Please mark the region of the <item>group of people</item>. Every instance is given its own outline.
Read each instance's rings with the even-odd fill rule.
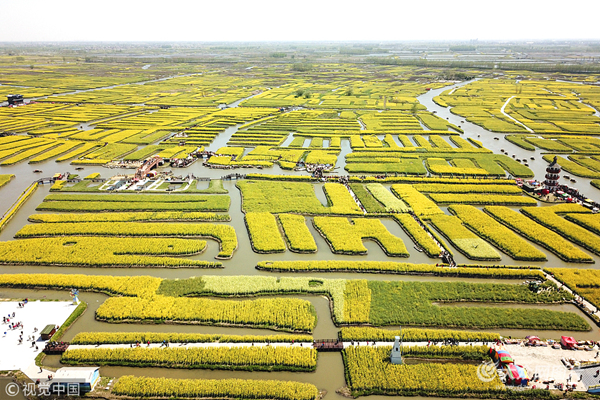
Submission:
[[[11,315],[10,312],[7,317],[3,317],[3,324],[8,324],[8,329],[13,330],[19,329],[19,328],[23,329],[23,325],[22,322],[10,322],[12,321],[10,320],[15,318],[16,314],[14,311]],[[4,331],[4,335],[8,334]]]
[[[15,322],[14,320],[16,317],[16,312],[12,312],[3,317],[2,324],[7,325],[9,330],[20,330],[18,341],[19,345],[23,344],[24,325],[21,321]],[[34,328],[33,335],[28,336],[27,341],[32,343],[31,347],[37,351],[39,349],[36,343],[35,333],[37,332],[37,328]],[[27,298],[18,303],[18,307],[23,308],[28,302]],[[5,337],[9,331],[4,331],[4,335]]]
[[[588,197],[581,193],[576,189],[565,185],[560,185],[556,187],[557,192],[558,191],[562,191],[567,194],[581,202],[585,202]],[[591,205],[596,208],[600,208],[600,203],[593,201],[592,200]]]

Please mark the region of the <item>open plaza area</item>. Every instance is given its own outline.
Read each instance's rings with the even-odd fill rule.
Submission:
[[[26,371],[32,364],[35,370],[35,358],[44,348],[47,342],[41,338],[41,331],[49,325],[61,326],[76,308],[71,302],[57,301],[31,301],[20,307],[24,302],[8,301],[0,301],[0,314],[3,320],[0,330],[0,370],[17,370]],[[17,328],[10,327],[18,324]],[[9,322],[4,321],[5,317]]]

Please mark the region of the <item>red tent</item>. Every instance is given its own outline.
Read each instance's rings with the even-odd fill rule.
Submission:
[[[565,348],[569,349],[573,349],[576,344],[577,346],[577,342],[573,337],[561,336],[561,345]]]

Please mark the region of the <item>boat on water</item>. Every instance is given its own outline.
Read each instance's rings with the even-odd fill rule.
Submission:
[[[37,169],[32,172],[36,173],[41,173],[44,171]]]
[[[74,169],[76,170],[82,170],[85,168],[81,167],[77,167],[77,168]]]

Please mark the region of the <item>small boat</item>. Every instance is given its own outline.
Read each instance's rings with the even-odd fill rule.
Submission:
[[[563,178],[568,179],[570,179],[570,176],[568,175],[564,175]]]
[[[574,179],[572,178],[571,178],[570,181],[574,183],[578,182]]]
[[[530,160],[535,160],[535,158],[534,157],[530,157]]]
[[[44,171],[37,169],[32,172],[36,173],[41,173]]]
[[[77,168],[74,169],[76,170],[82,170],[85,168],[81,167],[77,167]]]
[[[497,137],[494,137],[494,140],[501,140]]]
[[[423,249],[417,246],[414,246],[414,247],[417,251],[421,252],[425,251]]]

